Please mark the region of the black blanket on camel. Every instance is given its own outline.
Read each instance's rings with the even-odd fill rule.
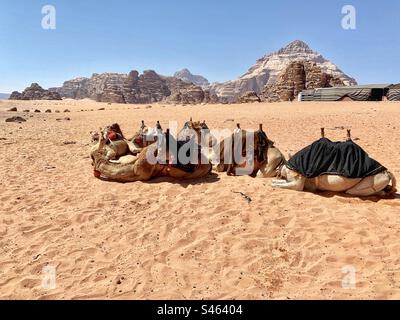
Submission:
[[[295,154],[286,164],[288,168],[299,173],[308,178],[313,178],[322,175],[338,175],[349,178],[362,178],[377,174],[386,170],[380,163],[369,157],[367,153],[358,145],[351,140],[344,142],[333,142],[326,138],[322,138]]]

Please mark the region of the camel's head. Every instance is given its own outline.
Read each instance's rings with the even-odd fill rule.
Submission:
[[[101,135],[102,136],[107,140],[107,139],[114,140],[124,139],[124,136],[121,129],[120,128],[119,124],[116,123],[109,126],[104,127],[106,128],[100,129],[100,133],[93,131],[90,132],[91,137],[91,141],[94,143],[99,141]]]
[[[267,157],[268,149],[274,145],[274,142],[270,140],[267,136],[267,134],[263,131],[262,126],[261,124],[259,130],[255,131],[254,134],[254,143],[252,147],[255,153],[255,156],[258,162],[262,163],[268,160]]]
[[[143,120],[140,128],[135,134],[132,139],[132,141],[137,147],[142,148],[146,147],[151,144],[157,141],[159,133],[160,134],[162,134],[162,129],[160,124],[158,120],[154,128],[148,127],[145,124]]]
[[[100,178],[100,173],[97,169],[100,163],[105,160],[109,151],[106,147],[106,140],[104,137],[103,131],[104,130],[100,129],[100,133],[97,133],[98,137],[98,141],[91,149],[90,156],[92,161],[92,165],[94,168],[94,176],[98,178],[99,176]]]
[[[194,121],[191,119],[186,122],[182,130],[178,134],[178,140],[186,140],[197,139],[198,144],[201,144],[210,147],[212,147],[217,144],[217,140],[210,132],[210,130],[205,121]]]

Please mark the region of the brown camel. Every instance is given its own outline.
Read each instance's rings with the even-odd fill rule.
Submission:
[[[228,175],[246,174],[247,175],[254,176],[258,175],[264,177],[272,177],[276,176],[276,168],[285,161],[283,154],[274,146],[274,142],[269,139],[263,130],[261,124],[259,129],[253,133],[254,139],[247,143],[246,138],[250,133],[240,128],[240,124],[238,124],[237,128],[233,134],[219,143],[219,160],[217,163],[213,162],[215,172],[227,172]],[[233,156],[234,154],[238,156],[244,156],[240,164]],[[252,151],[250,155],[246,155],[248,151]],[[215,154],[210,157],[215,159]],[[235,141],[238,142],[235,147]],[[225,148],[229,145],[229,149]],[[236,149],[241,147],[241,150]]]
[[[212,167],[210,163],[204,164],[192,165],[190,172],[183,170],[175,165],[164,163],[159,163],[149,160],[156,159],[161,152],[157,144],[152,144],[142,149],[135,156],[132,152],[127,154],[120,154],[124,148],[122,145],[126,144],[126,140],[121,137],[122,139],[107,144],[108,140],[104,136],[103,131],[100,135],[98,143],[91,149],[91,156],[93,163],[95,177],[113,181],[122,182],[145,181],[149,180],[154,177],[167,176],[178,179],[192,179],[204,177],[211,172]],[[166,159],[172,158],[167,147],[166,154]]]

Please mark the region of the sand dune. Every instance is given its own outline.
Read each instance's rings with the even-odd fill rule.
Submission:
[[[271,179],[258,179],[213,174],[205,179],[183,183],[161,179],[145,183],[120,184],[94,179],[89,157],[90,131],[115,122],[119,123],[128,137],[138,128],[142,119],[151,125],[159,119],[165,128],[170,120],[178,120],[181,125],[190,118],[207,121],[211,128],[233,128],[238,121],[245,128],[255,128],[262,122],[269,136],[285,155],[292,154],[319,137],[320,127],[325,127],[328,138],[343,140],[347,133],[343,128],[350,127],[357,142],[400,178],[400,105],[395,103],[299,103],[187,106],[165,106],[157,103],[151,107],[66,100],[58,102],[26,101],[0,101],[0,298],[13,299],[159,299],[297,299],[304,298],[331,299],[400,298],[400,215],[400,197],[392,200],[360,199],[326,193],[318,194],[271,189]],[[13,106],[31,110],[24,124],[5,123],[4,118],[23,113],[7,112]],[[42,286],[44,266],[56,267],[56,289],[49,290]],[[356,269],[356,287],[350,290],[342,287],[345,265]],[[54,111],[50,115],[43,112],[49,108]],[[33,109],[40,109],[42,113],[33,113]],[[250,203],[240,192],[251,198]],[[77,143],[64,145],[66,141]]]

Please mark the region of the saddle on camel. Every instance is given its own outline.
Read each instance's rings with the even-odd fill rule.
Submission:
[[[273,186],[276,187],[301,191],[301,190],[344,192],[351,195],[358,196],[369,196],[373,195],[386,196],[393,196],[396,192],[396,180],[393,174],[377,161],[373,159],[357,144],[351,138],[351,133],[348,129],[348,134],[347,141],[341,142],[333,142],[325,137],[325,132],[323,128],[321,130],[321,138],[298,152],[288,161],[279,168],[278,167],[279,175],[286,180],[273,181]]]
[[[228,175],[249,175],[254,177],[257,175],[264,177],[272,177],[276,175],[275,169],[280,164],[284,162],[284,155],[275,147],[274,142],[269,139],[263,129],[262,123],[259,127],[259,131],[251,132],[241,129],[240,124],[237,124],[237,128],[232,135],[221,142],[218,147],[219,157],[219,161],[214,163],[214,170],[218,172],[227,172]]]
[[[189,145],[185,143],[177,141],[170,134],[168,129],[164,135],[160,126],[157,137],[158,143],[152,143],[146,146],[139,145],[138,140],[125,138],[118,124],[117,123],[100,130],[98,143],[92,148],[91,153],[94,169],[94,174],[96,177],[114,181],[125,182],[144,180],[148,180],[154,177],[161,176],[167,176],[184,179],[189,179],[202,177],[206,175],[211,171],[212,167],[203,154],[197,145]],[[180,161],[182,153],[190,160],[188,161]],[[198,161],[193,161],[195,155]]]

